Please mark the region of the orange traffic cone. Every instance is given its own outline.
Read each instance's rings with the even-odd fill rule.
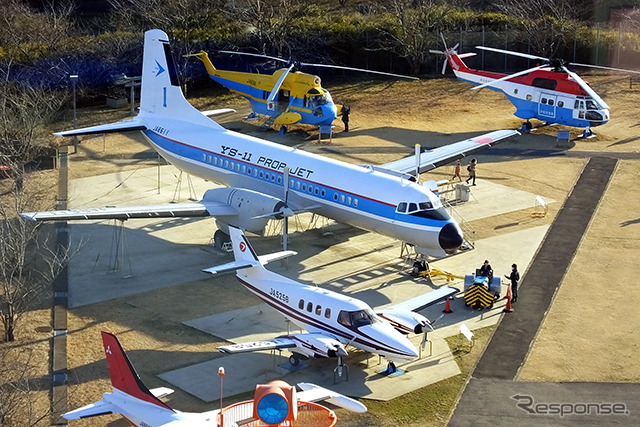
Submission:
[[[511,284],[509,284],[508,287],[505,297],[503,299],[511,300],[512,298],[511,288]]]
[[[504,309],[503,308],[503,313],[509,313],[513,312],[512,306],[511,303],[511,298],[510,294],[508,300],[507,298],[507,303]]]
[[[450,307],[450,300],[448,297],[446,300],[445,310],[444,308],[443,313],[451,313],[453,312]]]

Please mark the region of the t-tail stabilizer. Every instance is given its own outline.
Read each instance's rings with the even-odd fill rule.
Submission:
[[[258,256],[244,234],[244,232],[238,227],[231,225],[229,227],[229,234],[231,239],[235,261],[218,266],[211,267],[203,270],[204,273],[217,274],[242,269],[255,267],[259,269],[264,269],[263,266],[271,262],[289,257],[297,254],[297,252],[288,250],[260,256]]]

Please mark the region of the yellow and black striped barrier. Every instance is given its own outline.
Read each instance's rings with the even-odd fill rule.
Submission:
[[[465,293],[464,297],[466,306],[473,306],[477,308],[484,307],[491,308],[495,300],[495,296],[489,290],[485,284],[480,283],[476,284],[472,284],[469,288]]]

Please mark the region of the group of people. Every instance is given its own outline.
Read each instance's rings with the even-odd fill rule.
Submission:
[[[467,167],[467,171],[469,172],[469,177],[464,181],[467,183],[472,180],[472,185],[475,186],[476,177],[476,173],[477,159],[473,158],[470,163]],[[452,178],[453,181],[457,177],[462,182],[461,171],[461,163],[459,159],[455,166],[454,174]]]
[[[510,274],[503,276],[511,281],[511,289],[512,297],[511,302],[514,303],[517,301],[518,295],[518,285],[520,277],[519,273],[517,269],[517,264],[513,263],[512,266],[512,270]],[[482,266],[478,270],[477,275],[480,276],[487,277],[490,284],[493,277],[493,270],[488,260],[485,260]]]

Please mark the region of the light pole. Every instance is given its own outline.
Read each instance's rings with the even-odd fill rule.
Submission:
[[[73,129],[77,129],[77,117],[76,88],[76,83],[78,79],[78,74],[73,74],[69,76],[72,83],[73,93]],[[74,148],[74,153],[77,153],[78,149],[78,140],[75,134],[72,139]]]
[[[220,378],[220,405],[219,422],[219,426],[221,427],[224,425],[223,416],[223,378],[225,374],[225,372],[224,367],[219,367],[218,374]]]

